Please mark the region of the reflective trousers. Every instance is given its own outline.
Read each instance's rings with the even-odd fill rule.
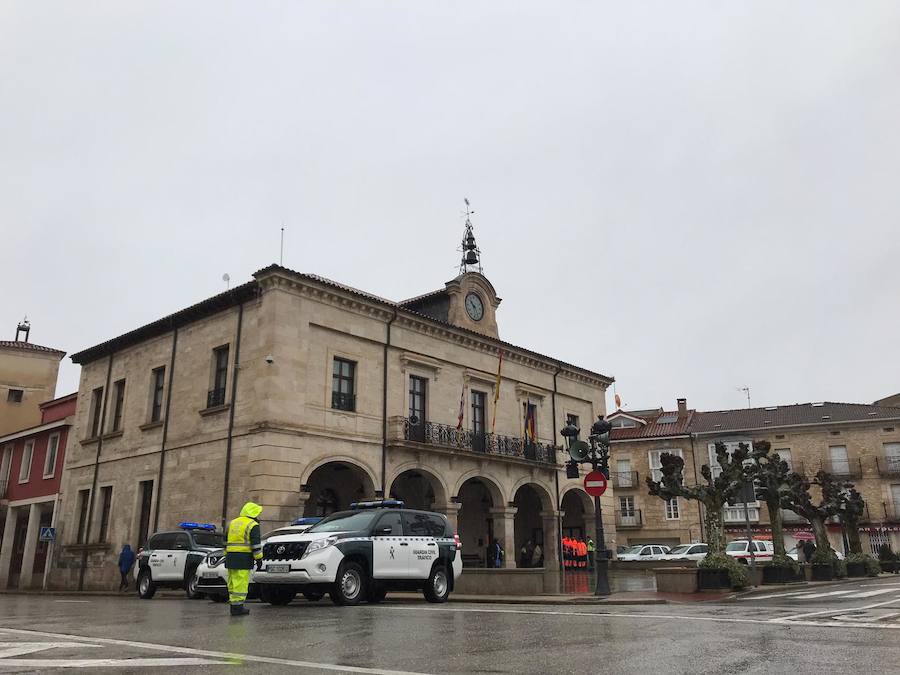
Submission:
[[[229,601],[231,605],[243,605],[247,597],[250,579],[251,570],[247,569],[228,569],[228,576],[227,583],[229,594]]]

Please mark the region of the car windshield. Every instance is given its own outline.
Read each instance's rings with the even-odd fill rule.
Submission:
[[[683,545],[675,548],[670,551],[670,554],[683,554],[687,552],[691,547],[691,545]]]
[[[632,546],[625,549],[621,554],[639,554],[643,547],[643,545],[635,545],[637,546]]]
[[[194,532],[194,540],[197,546],[208,547],[214,547],[219,548],[224,547],[224,535],[220,533],[202,532]]]
[[[737,552],[741,552],[746,551],[747,543],[748,542],[743,541],[739,542],[732,542],[727,545],[726,551]]]
[[[322,533],[348,531],[352,532],[365,530],[369,528],[376,517],[381,514],[377,511],[348,511],[336,513],[326,518],[310,528],[307,532],[312,533]]]

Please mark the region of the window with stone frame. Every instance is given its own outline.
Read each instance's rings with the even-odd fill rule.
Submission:
[[[352,412],[356,411],[355,386],[356,362],[338,357],[334,357],[332,379],[332,409]]]

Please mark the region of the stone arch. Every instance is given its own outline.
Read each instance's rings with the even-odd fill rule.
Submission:
[[[457,480],[454,487],[453,496],[458,497],[460,490],[465,483],[474,478],[480,479],[485,485],[489,492],[495,508],[499,508],[505,506],[507,500],[504,499],[504,492],[502,488],[502,481],[493,476],[489,472],[485,472],[478,469],[472,469],[462,474]]]
[[[593,499],[580,487],[573,485],[565,489],[561,496],[562,526],[562,536],[585,540],[587,536],[593,536],[594,506]]]
[[[512,502],[516,509],[514,520],[514,535],[516,562],[518,567],[545,567],[547,559],[553,558],[557,549],[555,527],[547,527],[548,522],[555,522],[555,512],[551,495],[543,485],[526,478],[518,482],[512,493],[513,497]]]
[[[302,474],[300,481],[301,485],[307,484],[313,472],[323,466],[330,463],[340,463],[352,465],[364,472],[373,486],[373,490],[372,494],[367,496],[374,496],[374,486],[380,485],[374,471],[366,464],[355,457],[340,455],[327,455],[318,458],[310,462]]]
[[[439,508],[445,507],[449,500],[446,484],[437,472],[416,462],[409,462],[397,467],[388,483],[388,497],[402,499],[408,508],[430,510],[435,505]]]
[[[302,487],[303,516],[325,516],[338,511],[348,509],[352,502],[374,498],[375,494],[375,482],[372,474],[364,464],[350,458],[332,457],[327,460],[312,465],[307,469]]]
[[[495,523],[496,517],[502,520],[506,505],[499,482],[477,471],[470,471],[459,478],[453,497],[460,507],[457,515],[458,531],[463,547],[462,551],[464,565],[484,567],[489,564],[488,546],[504,527],[503,523]]]

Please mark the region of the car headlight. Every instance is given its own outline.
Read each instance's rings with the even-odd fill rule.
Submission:
[[[333,545],[338,541],[338,537],[334,536],[331,536],[326,538],[312,541],[306,549],[302,557],[303,558],[315,551],[318,551]]]
[[[225,554],[211,554],[206,557],[205,562],[207,566],[212,567],[216,567],[224,563],[225,558]]]

